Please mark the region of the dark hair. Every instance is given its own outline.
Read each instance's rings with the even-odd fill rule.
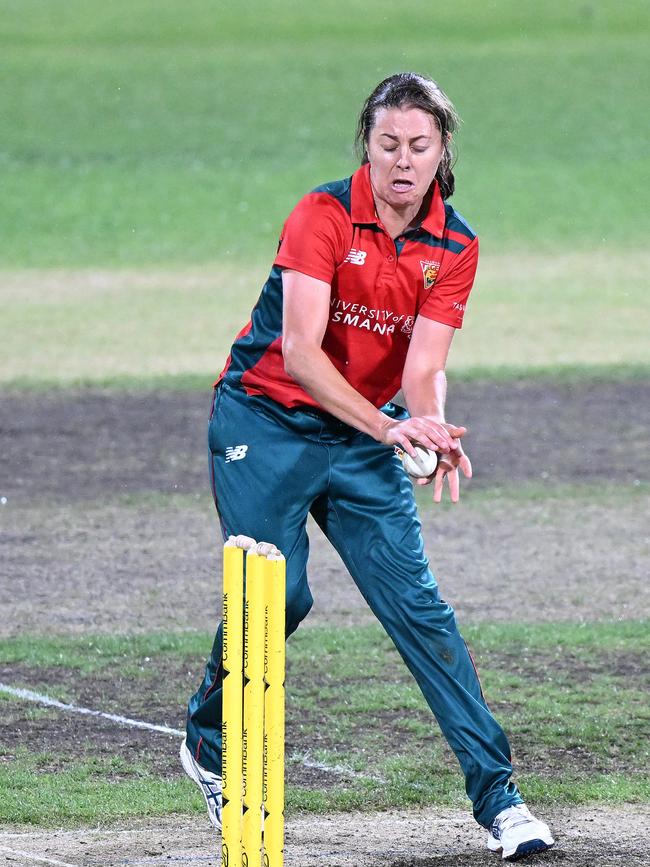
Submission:
[[[451,197],[455,187],[455,181],[452,169],[456,159],[448,143],[448,134],[453,134],[459,126],[460,119],[452,103],[436,82],[429,78],[413,72],[404,72],[393,75],[379,83],[365,102],[359,117],[356,136],[356,144],[363,165],[368,162],[367,149],[368,138],[375,123],[377,112],[383,108],[417,108],[431,115],[441,133],[443,145],[443,154],[436,176],[443,200]]]

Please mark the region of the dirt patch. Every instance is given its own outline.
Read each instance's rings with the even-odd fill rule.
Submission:
[[[13,663],[0,665],[0,682],[22,685],[28,689],[46,693],[56,686],[56,694],[65,696],[61,700],[91,708],[99,707],[106,712],[149,720],[157,724],[179,728],[179,723],[184,722],[184,708],[179,705],[179,696],[185,697],[186,690],[195,682],[198,661],[194,658],[181,660],[175,657],[162,656],[154,661],[149,661],[137,677],[130,671],[126,677],[120,670],[124,667],[118,663],[117,671],[95,672],[91,674],[84,674],[73,668],[55,666],[34,668],[24,663]]]
[[[211,396],[209,392],[169,392],[57,391],[41,394],[7,394],[0,397],[0,447],[2,492],[12,504],[35,504],[47,499],[59,504],[88,499],[104,502],[118,494],[207,492],[206,426]],[[477,468],[472,487],[491,486],[532,480],[572,482],[598,481],[606,477],[624,484],[650,478],[650,454],[643,446],[650,428],[650,381],[567,383],[526,381],[457,383],[449,390],[448,417],[468,426],[467,447]],[[603,424],[603,407],[609,419],[626,419],[614,433]]]
[[[2,572],[10,580],[0,580],[0,636],[52,633],[76,634],[191,629],[213,631],[219,618],[221,548],[214,508],[208,496],[200,500],[172,498],[165,504],[144,502],[135,506],[83,503],[0,509],[0,544],[2,548]],[[469,494],[455,509],[428,509],[422,512],[424,539],[443,595],[456,609],[460,623],[573,621],[649,617],[650,599],[647,570],[649,496],[637,495],[611,503],[569,499],[475,502]],[[316,603],[304,626],[336,622],[343,625],[373,621],[372,614],[328,542],[312,523],[311,528],[310,586]]]
[[[287,824],[285,859],[287,867],[471,867],[494,867],[502,862],[485,848],[485,831],[476,825],[467,811],[429,810],[374,813],[338,813],[321,816],[303,815],[290,817]],[[64,862],[71,867],[116,867],[121,864],[155,867],[172,863],[218,867],[219,836],[207,830],[205,817],[145,820],[116,827],[43,832],[18,827],[0,834],[0,864],[32,867],[36,862],[29,854]],[[650,815],[646,807],[633,806],[621,808],[587,808],[544,811],[544,815],[556,837],[556,847],[529,860],[537,867],[560,864],[564,867],[641,867],[650,863],[645,851]]]
[[[598,650],[597,656],[588,660],[580,657],[564,648],[559,652],[551,647],[548,655],[538,655],[534,657],[523,657],[519,654],[510,654],[495,652],[489,654],[490,666],[496,666],[511,673],[532,677],[539,681],[545,676],[557,680],[562,677],[568,683],[580,683],[589,682],[595,676],[605,674],[613,678],[624,679],[627,686],[636,685],[641,690],[647,687],[650,677],[644,657],[634,652]]]
[[[0,725],[3,729],[1,762],[11,762],[20,748],[25,747],[32,752],[39,751],[34,763],[35,770],[45,773],[56,773],[70,767],[71,762],[92,761],[97,775],[104,781],[116,782],[140,774],[153,775],[162,780],[181,778],[182,774],[169,759],[174,758],[180,744],[180,738],[156,732],[122,728],[107,720],[98,719],[90,725],[85,717],[49,711],[46,719],[29,720],[17,718],[5,718],[0,704]]]
[[[218,618],[219,532],[207,480],[205,429],[210,395],[193,392],[143,392],[81,391],[0,395],[0,495],[8,500],[0,509],[0,533],[5,581],[0,581],[0,636],[49,631],[71,633],[189,628],[212,630]],[[649,477],[650,451],[641,447],[650,432],[650,383],[632,381],[571,384],[528,382],[456,384],[451,390],[449,416],[467,422],[471,431],[468,444],[477,471],[458,509],[423,509],[423,528],[428,552],[445,597],[456,607],[461,623],[485,620],[574,620],[648,616],[650,604],[644,564],[647,556],[647,497],[617,498],[615,510],[606,499],[576,503],[553,496],[559,482],[593,482],[606,476],[626,486]],[[311,588],[316,602],[306,625],[325,622],[352,623],[371,620],[367,607],[326,540],[312,524]],[[538,482],[550,499],[512,503],[505,497],[481,501],[480,490],[521,482]],[[628,420],[613,437],[602,429],[602,407],[612,416]]]

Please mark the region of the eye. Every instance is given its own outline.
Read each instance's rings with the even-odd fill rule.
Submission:
[[[422,147],[413,147],[412,149],[414,153],[424,153],[429,148],[426,146]]]

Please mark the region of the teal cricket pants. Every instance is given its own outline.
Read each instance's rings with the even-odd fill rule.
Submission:
[[[512,772],[510,748],[506,736],[486,705],[472,659],[458,630],[453,609],[442,599],[426,559],[412,486],[392,448],[385,446],[328,415],[300,410],[289,410],[269,398],[249,396],[242,390],[223,382],[216,390],[209,428],[210,462],[214,496],[224,535],[243,534],[276,544],[287,560],[286,631],[289,636],[307,615],[313,603],[307,577],[309,542],[305,525],[310,512],[341,557],[365,599],[402,655],[461,765],[477,822],[487,827],[499,811],[523,800],[510,778]],[[221,767],[221,625],[217,632],[201,686],[188,703],[187,742],[200,764],[218,774]],[[403,409],[390,405],[383,410],[399,418]]]

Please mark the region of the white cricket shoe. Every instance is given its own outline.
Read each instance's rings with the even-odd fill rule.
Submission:
[[[532,854],[544,851],[553,846],[554,841],[549,828],[546,824],[535,818],[524,804],[518,804],[507,808],[498,813],[489,829],[487,844],[489,850],[496,853],[501,852],[503,859],[514,861]]]
[[[220,830],[222,826],[221,816],[222,812],[222,780],[220,776],[205,769],[195,760],[184,738],[180,749],[180,759],[183,767],[188,776],[199,786],[206,802],[209,820],[216,830]]]

